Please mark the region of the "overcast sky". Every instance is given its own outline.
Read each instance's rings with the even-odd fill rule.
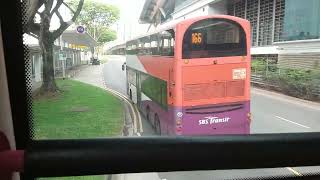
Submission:
[[[117,6],[120,10],[120,19],[112,28],[117,31],[118,35],[118,40],[120,41],[127,40],[144,33],[146,32],[148,25],[142,25],[138,22],[140,14],[144,4],[145,0],[100,0],[100,1]]]

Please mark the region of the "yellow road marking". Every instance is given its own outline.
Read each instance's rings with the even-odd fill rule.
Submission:
[[[128,100],[127,96],[126,96],[121,93],[117,91],[107,87],[103,74],[102,67],[101,67],[100,71],[103,79],[103,83],[105,87],[106,90],[115,95],[119,97],[129,104],[131,110],[133,115],[134,132],[135,134],[140,133],[138,134],[143,133],[142,119],[140,115],[139,111],[137,107],[132,105],[132,103]],[[140,128],[139,133],[137,126],[139,121],[139,126]],[[136,113],[137,113],[138,119],[137,121]]]

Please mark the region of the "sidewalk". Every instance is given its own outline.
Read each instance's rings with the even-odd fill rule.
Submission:
[[[72,79],[76,80],[89,84],[102,88],[105,88],[104,81],[103,83],[102,70],[103,64],[101,65],[88,65],[78,71],[72,78]]]
[[[80,65],[76,67],[73,67],[73,68],[66,71],[66,78],[71,78],[75,77],[78,73],[90,66],[91,65]],[[32,83],[29,85],[32,85],[31,90],[32,88],[32,92],[33,92],[39,88],[41,87],[42,83],[42,81],[38,82],[36,82],[32,80]],[[62,78],[62,76],[60,73],[59,75],[55,75],[55,79]]]

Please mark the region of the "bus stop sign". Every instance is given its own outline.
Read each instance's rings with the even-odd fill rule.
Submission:
[[[83,26],[79,25],[78,27],[77,25],[76,31],[79,33],[83,34],[85,32],[85,28]]]

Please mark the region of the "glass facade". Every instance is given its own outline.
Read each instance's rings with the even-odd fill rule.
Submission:
[[[286,41],[298,40],[313,39],[318,39],[320,34],[320,0],[285,0],[285,5],[284,28],[282,35],[283,35],[282,39]]]
[[[251,24],[251,34],[252,46],[259,46],[272,45],[274,42],[313,39],[320,39],[320,0],[239,0],[232,4],[228,8],[228,14],[247,19]]]

